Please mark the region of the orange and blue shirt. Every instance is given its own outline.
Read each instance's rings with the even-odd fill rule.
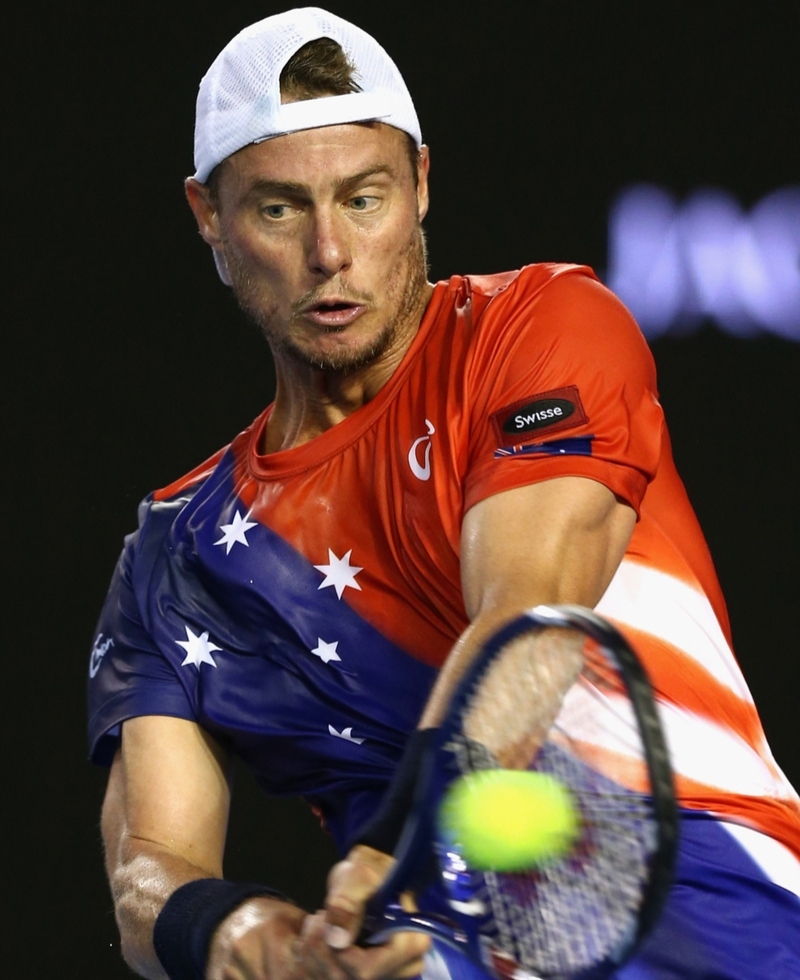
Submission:
[[[752,699],[734,658],[726,609],[704,539],[672,460],[651,354],[627,310],[583,267],[542,264],[491,277],[458,276],[437,284],[415,339],[395,373],[372,401],[331,429],[300,447],[263,456],[261,450],[269,409],[211,460],[141,503],[139,530],[126,540],[92,648],[89,686],[91,751],[96,762],[110,763],[126,718],[155,713],[194,720],[243,757],[268,792],[303,796],[320,810],[341,848],[369,814],[389,778],[443,661],[468,622],[460,586],[460,531],[465,511],[490,495],[554,477],[580,476],[601,482],[635,510],[638,518],[627,552],[597,610],[617,623],[637,648],[654,685],[676,773],[680,805],[722,821],[768,877],[800,895],[800,802],[770,754]]]

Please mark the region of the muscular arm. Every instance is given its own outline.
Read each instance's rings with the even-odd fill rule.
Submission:
[[[207,733],[191,722],[162,716],[146,716],[124,722],[121,747],[112,766],[101,818],[107,866],[125,960],[139,975],[156,980],[166,977],[153,947],[153,926],[166,901],[180,885],[202,878],[221,878],[230,799],[227,755]],[[269,897],[254,897],[242,903],[219,924],[212,938],[206,975],[209,980],[297,980],[309,973],[298,955],[308,915],[295,905]],[[323,963],[328,976],[346,980],[343,972],[333,970],[325,943],[305,942],[307,953]]]
[[[132,968],[147,978],[165,977],[152,946],[152,926],[165,901],[179,885],[198,878],[221,877],[229,803],[226,757],[218,745],[195,724],[176,718],[152,716],[130,719],[123,724],[122,744],[112,766],[102,812],[102,826],[107,870],[121,935],[123,956]]]
[[[603,595],[624,554],[635,523],[635,511],[600,483],[581,477],[561,477],[511,490],[486,498],[468,511],[462,524],[461,547],[462,588],[470,625],[459,639],[438,678],[421,719],[420,727],[438,725],[455,686],[482,641],[498,626],[526,608],[541,604],[571,603],[593,607]]]

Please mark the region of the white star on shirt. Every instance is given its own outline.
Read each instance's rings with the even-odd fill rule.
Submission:
[[[338,641],[329,643],[318,637],[318,646],[310,651],[311,653],[319,657],[326,664],[331,661],[341,661],[341,657],[337,653]]]
[[[246,532],[257,525],[255,522],[251,522],[246,519],[248,515],[243,518],[237,508],[232,523],[220,525],[220,529],[223,533],[223,538],[213,543],[216,545],[226,544],[226,554],[229,554],[234,544],[239,543],[249,547],[249,543],[246,537]]]
[[[319,590],[333,585],[340,600],[345,589],[349,586],[361,592],[361,587],[355,580],[355,576],[363,569],[350,564],[351,549],[340,559],[334,554],[332,550],[328,548],[329,564],[314,566],[317,570],[324,573],[326,577],[318,587]]]
[[[174,641],[186,650],[186,656],[181,665],[193,664],[199,671],[201,663],[206,663],[216,668],[217,666],[211,655],[211,651],[219,651],[223,650],[208,639],[209,635],[208,631],[204,631],[199,637],[189,627],[185,626],[187,641]]]
[[[352,727],[345,728],[340,732],[336,730],[330,723],[328,726],[329,733],[334,736],[360,745],[366,740],[363,738],[357,738],[352,736]]]

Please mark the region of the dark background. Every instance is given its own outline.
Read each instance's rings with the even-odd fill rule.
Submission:
[[[194,98],[200,77],[223,44],[240,28],[282,7],[268,3],[140,0],[128,6],[65,0],[6,15],[3,211],[5,266],[3,356],[5,622],[3,688],[6,759],[5,820],[7,901],[13,909],[3,955],[5,976],[124,978],[102,866],[97,823],[104,776],[84,761],[84,684],[94,624],[124,534],[134,526],[136,502],[149,490],[174,479],[226,442],[270,400],[273,374],[265,347],[219,282],[182,197],[182,179],[190,172]],[[772,189],[799,182],[800,15],[796,4],[741,5],[704,0],[643,4],[640,0],[426,3],[415,0],[392,6],[357,0],[331,0],[329,8],[370,30],[394,55],[414,95],[432,158],[432,211],[426,223],[434,279],[456,272],[489,273],[537,260],[578,261],[605,269],[607,212],[618,190],[635,181],[659,182],[680,197],[703,185],[722,186],[748,208]],[[677,460],[709,540],[730,608],[735,644],[779,763],[800,786],[795,704],[800,671],[792,619],[800,582],[797,529],[800,345],[765,335],[741,341],[707,324],[691,335],[662,337],[653,345]],[[235,800],[228,874],[271,881],[308,903],[318,902],[330,847],[301,807],[262,800],[243,776]]]

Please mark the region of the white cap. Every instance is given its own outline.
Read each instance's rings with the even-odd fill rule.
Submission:
[[[319,8],[306,7],[271,16],[239,32],[219,54],[200,83],[197,101],[195,132],[195,179],[203,183],[218,164],[244,146],[293,132],[344,123],[378,120],[407,132],[419,146],[422,141],[416,110],[399,70],[383,48],[366,32],[342,19]],[[280,72],[298,49],[310,41],[325,37],[338,42],[354,69],[353,79],[360,91],[349,94],[317,98],[281,104]]]

